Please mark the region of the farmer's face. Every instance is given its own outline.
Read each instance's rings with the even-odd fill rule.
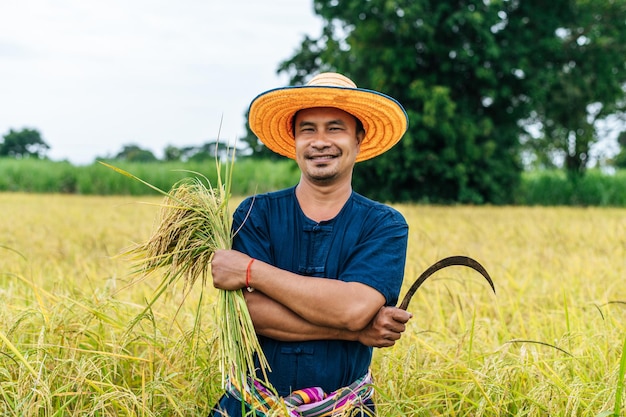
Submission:
[[[355,117],[340,109],[329,107],[320,107],[301,110],[297,113],[294,123],[294,128],[296,155],[296,160],[305,178],[315,182],[329,182],[341,179],[351,180],[352,171],[364,133],[356,130],[357,123]]]

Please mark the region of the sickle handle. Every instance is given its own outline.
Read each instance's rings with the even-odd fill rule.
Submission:
[[[472,268],[481,274],[488,282],[494,293],[496,292],[495,287],[491,278],[485,268],[477,261],[472,258],[465,256],[451,256],[441,260],[432,265],[422,273],[412,285],[399,306],[400,309],[406,310],[413,296],[417,290],[423,283],[430,276],[441,269],[451,266],[464,266]]]

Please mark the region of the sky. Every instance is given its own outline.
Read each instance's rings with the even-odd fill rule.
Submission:
[[[219,137],[222,142],[232,142],[245,135],[245,113],[251,100],[264,90],[287,85],[287,76],[275,74],[279,63],[295,53],[305,35],[319,37],[323,20],[314,14],[312,0],[49,0],[0,0],[0,137],[11,130],[37,129],[51,149],[47,155],[54,160],[68,160],[74,164],[90,164],[98,157],[116,155],[126,144],[136,144],[160,157],[167,146],[196,146]]]

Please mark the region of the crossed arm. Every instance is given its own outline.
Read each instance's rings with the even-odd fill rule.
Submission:
[[[333,339],[357,341],[369,346],[382,347],[392,346],[400,337],[411,314],[395,307],[384,307],[384,297],[376,290],[364,284],[330,279],[305,277],[285,271],[263,262],[256,260],[251,267],[250,286],[257,290],[251,293],[244,291],[250,313],[258,334],[284,341],[297,341],[327,339]],[[246,268],[251,258],[243,253],[233,250],[221,250],[216,252],[211,265],[214,287],[227,290],[241,289],[245,286]]]

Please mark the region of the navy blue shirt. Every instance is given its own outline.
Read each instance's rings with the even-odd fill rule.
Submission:
[[[233,229],[237,231],[233,241],[233,248],[281,269],[301,275],[337,279],[342,281],[363,283],[377,290],[385,297],[386,305],[391,306],[397,303],[404,272],[408,232],[408,226],[403,216],[391,207],[370,200],[354,192],[336,217],[328,221],[316,222],[306,217],[300,207],[295,194],[295,187],[279,191],[250,197],[240,204],[233,216]],[[329,392],[348,385],[366,373],[371,363],[372,348],[358,342],[337,340],[320,340],[300,342],[284,342],[260,336],[259,340],[272,371],[268,377],[280,396],[285,396],[297,389],[318,386]]]

